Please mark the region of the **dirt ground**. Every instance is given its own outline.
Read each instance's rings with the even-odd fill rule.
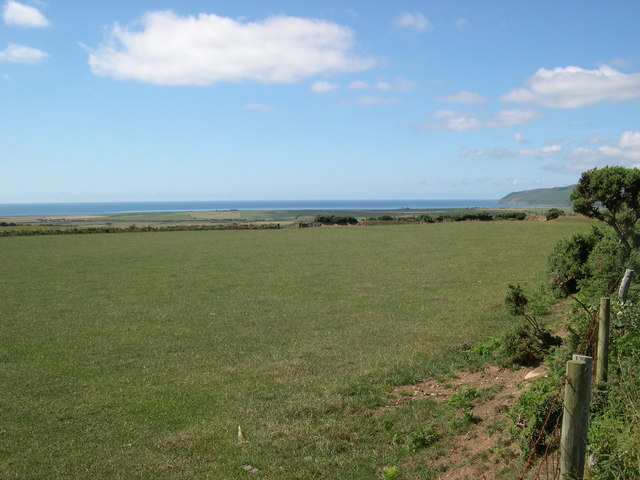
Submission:
[[[477,371],[459,372],[454,379],[441,382],[430,380],[416,384],[397,387],[392,391],[393,397],[387,409],[417,399],[431,398],[437,401],[444,401],[461,388],[490,389],[493,394],[474,399],[472,413],[482,420],[454,439],[452,449],[447,455],[447,461],[452,465],[436,479],[441,480],[485,480],[494,479],[497,473],[509,467],[518,470],[520,451],[517,445],[508,435],[509,420],[507,414],[508,408],[513,405],[520,393],[526,389],[531,379],[546,374],[544,367],[514,370],[492,366]]]

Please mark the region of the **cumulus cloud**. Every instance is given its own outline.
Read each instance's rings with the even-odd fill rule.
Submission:
[[[0,51],[0,63],[4,62],[19,63],[36,64],[40,62],[49,55],[47,53],[38,49],[16,44],[10,43],[5,50]]]
[[[399,16],[395,19],[394,24],[396,27],[409,29],[418,32],[424,32],[431,31],[432,29],[430,21],[421,13],[411,13],[405,12]]]
[[[513,135],[513,138],[514,142],[519,143],[528,143],[527,140],[525,140],[522,134],[523,133],[517,132]]]
[[[267,112],[274,111],[272,107],[268,105],[260,103],[250,103],[242,106],[242,109],[248,110],[261,111]]]
[[[618,146],[622,148],[635,149],[633,150],[640,149],[640,131],[632,132],[634,131],[625,131],[621,136],[618,142]]]
[[[5,24],[26,27],[45,27],[49,25],[49,21],[47,19],[39,10],[31,6],[20,3],[14,0],[7,0],[3,8],[3,19]]]
[[[541,106],[560,109],[573,109],[591,105],[606,101],[623,101],[635,99],[640,97],[640,73],[624,74],[608,66],[604,65],[594,70],[588,70],[573,66],[549,70],[542,68],[526,80],[526,87],[514,89],[502,96],[501,100],[520,104]]]
[[[290,83],[319,74],[359,71],[372,67],[376,62],[372,57],[360,57],[352,53],[354,42],[353,32],[348,28],[328,21],[287,16],[274,16],[258,22],[241,21],[215,15],[202,13],[196,16],[180,16],[170,11],[146,12],[140,20],[141,29],[135,30],[115,24],[112,28],[108,40],[96,49],[89,49],[89,64],[93,73],[97,75],[163,85],[209,85],[221,81],[231,82],[254,81],[268,84],[277,83]]]
[[[546,168],[556,171],[583,171],[596,167],[600,167],[608,165],[620,165],[630,167],[638,167],[640,164],[640,131],[624,131],[616,142],[612,142],[602,145],[591,147],[578,147],[571,150],[566,156],[566,163],[558,163],[550,165]]]
[[[437,101],[457,103],[484,103],[486,100],[486,98],[479,94],[473,92],[467,91],[461,91],[456,93],[441,97],[436,98]]]
[[[335,91],[337,87],[336,85],[330,82],[326,81],[316,81],[311,85],[310,90],[315,93],[327,93]]]
[[[460,154],[461,156],[476,159],[503,159],[510,158],[514,159],[523,158],[545,158],[554,156],[559,154],[563,151],[562,146],[556,144],[533,149],[528,149],[510,150],[502,148],[498,149],[480,150],[471,150],[463,149]]]
[[[535,111],[527,110],[503,110],[486,117],[480,117],[472,113],[449,110],[438,110],[430,113],[434,121],[416,125],[418,128],[436,130],[467,131],[485,128],[495,128],[529,124],[531,121],[544,117]]]

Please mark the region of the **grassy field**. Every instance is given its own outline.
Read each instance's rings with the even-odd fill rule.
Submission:
[[[1,380],[0,477],[8,479],[209,479],[262,478],[267,479],[380,478],[382,466],[399,465],[400,478],[425,478],[446,467],[446,434],[428,448],[412,448],[424,425],[457,415],[456,411],[428,400],[377,413],[390,386],[445,372],[461,346],[497,334],[511,321],[501,311],[507,283],[536,284],[550,249],[560,238],[590,226],[585,220],[567,218],[552,222],[510,222],[242,231],[175,232],[1,238],[0,376]]]

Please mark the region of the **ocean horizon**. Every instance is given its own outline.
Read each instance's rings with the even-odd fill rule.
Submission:
[[[421,209],[472,208],[494,208],[502,206],[497,200],[477,199],[382,199],[380,200],[283,200],[195,201],[145,201],[123,202],[67,202],[45,203],[8,203],[0,204],[0,217],[17,216],[89,215],[132,213],[241,210],[376,210]]]

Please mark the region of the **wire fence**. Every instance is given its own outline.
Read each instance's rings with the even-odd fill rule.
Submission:
[[[566,374],[562,379],[551,397],[551,403],[546,413],[546,417],[536,439],[529,452],[526,462],[518,480],[555,480],[560,478],[561,470],[560,461],[561,453],[560,444],[562,420],[563,414],[558,415],[553,421],[553,412],[557,410],[557,405],[561,406],[564,412],[564,401],[562,394],[567,383]],[[589,319],[586,329],[580,339],[576,354],[583,355],[595,356],[596,345],[598,332],[598,320],[597,311],[590,310],[585,305],[578,301],[580,305],[588,315]],[[542,454],[537,454],[541,449],[540,443],[545,441],[546,445]],[[548,430],[550,422],[554,423]]]

